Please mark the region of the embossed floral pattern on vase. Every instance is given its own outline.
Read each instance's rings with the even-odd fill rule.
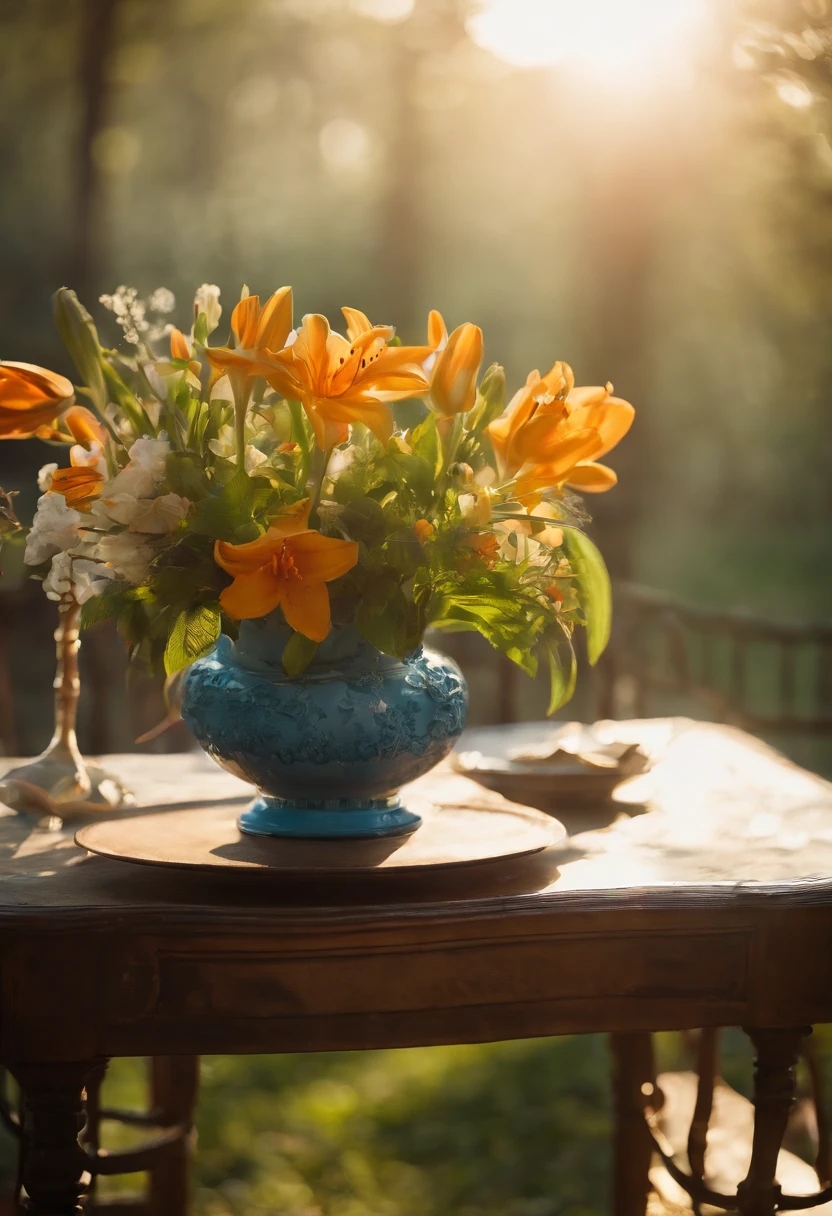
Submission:
[[[449,659],[420,647],[408,660],[398,661],[380,653],[349,630],[335,629],[303,676],[289,680],[279,663],[287,633],[262,621],[245,622],[236,645],[224,637],[210,654],[193,665],[185,678],[183,716],[200,743],[222,766],[256,785],[266,797],[289,801],[295,806],[367,805],[392,798],[401,787],[434,767],[450,750],[464,727],[468,695],[460,670]]]

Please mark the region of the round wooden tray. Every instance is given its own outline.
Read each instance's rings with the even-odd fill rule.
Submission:
[[[375,840],[311,840],[268,838],[241,834],[236,824],[239,807],[225,805],[104,820],[78,830],[76,844],[92,853],[120,861],[200,872],[281,876],[387,875],[402,878],[410,874],[488,867],[542,853],[562,843],[567,832],[559,822],[535,810],[512,806],[503,808],[418,806],[425,822],[410,836]]]

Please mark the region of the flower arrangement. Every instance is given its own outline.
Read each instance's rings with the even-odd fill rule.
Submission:
[[[504,370],[494,363],[481,378],[483,332],[469,322],[448,333],[440,313],[431,312],[424,344],[403,346],[391,326],[374,324],[356,309],[344,308],[345,334],[333,331],[324,315],[310,314],[295,329],[291,288],[279,290],[263,303],[245,289],[231,316],[226,344],[212,342],[222,316],[218,288],[205,284],[196,294],[189,333],[165,321],[176,303],[163,288],[146,303],[125,287],[102,299],[123,333],[121,347],[103,348],[95,325],[72,291],[62,288],[54,301],[57,326],[84,385],[76,388],[63,376],[22,363],[0,362],[0,436],[69,444],[69,462],[51,462],[39,472],[41,495],[24,554],[53,600],[72,595],[81,605],[82,626],[114,617],[133,658],[173,674],[208,652],[223,632],[234,636],[240,621],[280,613],[292,632],[282,657],[288,676],[300,675],[334,624],[350,624],[379,651],[401,658],[417,648],[427,628],[476,631],[532,676],[544,656],[552,674],[552,711],[570,697],[575,681],[574,632],[584,627],[590,661],[598,660],[610,631],[610,590],[603,559],[583,530],[587,521],[580,494],[605,491],[615,484],[615,473],[597,461],[628,432],[635,411],[607,387],[576,388],[570,367],[558,361],[545,376],[534,370],[506,407]],[[397,428],[392,403],[415,398],[427,403],[421,421],[406,432]]]

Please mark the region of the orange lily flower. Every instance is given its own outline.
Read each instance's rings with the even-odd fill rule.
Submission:
[[[266,615],[280,606],[289,626],[315,642],[323,641],[331,627],[330,601],[326,583],[343,575],[355,565],[358,559],[358,543],[323,536],[307,527],[310,503],[306,500],[297,511],[274,520],[265,534],[254,541],[238,545],[217,540],[214,550],[215,561],[235,580],[221,593],[220,602],[225,612],[235,620],[253,619]]]
[[[595,462],[595,458],[609,452],[629,430],[635,411],[629,403],[611,396],[607,388],[574,388],[574,377],[568,365],[558,362],[543,378],[538,371],[531,372],[525,385],[513,398],[503,416],[491,423],[487,429],[494,448],[501,477],[515,480],[518,498],[533,496],[542,490],[565,483],[583,490],[598,492],[611,488],[616,480],[613,471]]]
[[[265,375],[271,386],[289,400],[300,400],[312,424],[318,446],[325,450],[347,440],[351,423],[362,422],[385,445],[393,433],[393,420],[387,402],[422,395],[428,387],[426,378],[419,365],[431,351],[423,347],[389,347],[388,343],[395,333],[393,327],[381,325],[372,326],[365,314],[345,307],[343,313],[347,322],[347,338],[331,330],[328,320],[318,313],[305,316],[295,342],[276,355]]]
[[[599,450],[594,453],[593,459],[580,461],[569,475],[568,484],[573,488],[587,492],[603,492],[613,487],[617,482],[617,476],[611,468],[596,462],[595,457],[604,456],[628,433],[635,415],[634,406],[622,399],[612,396],[612,384],[601,387],[585,387],[572,389],[567,398],[567,405],[570,411],[566,426],[573,430],[589,427],[599,434],[602,442]]]
[[[107,438],[107,433],[92,413],[84,407],[76,406],[71,408],[61,420],[68,428],[77,443],[70,449],[70,467],[56,470],[52,477],[49,492],[58,493],[64,496],[67,506],[83,512],[89,511],[93,502],[101,495],[106,479],[105,475],[96,465],[104,463],[101,453]]]
[[[248,296],[240,300],[234,309],[231,318],[231,328],[237,339],[236,347],[205,347],[205,355],[219,375],[228,374],[238,409],[243,411],[247,403],[252,380],[268,370],[264,364],[269,353],[279,351],[284,347],[292,328],[293,299],[291,287],[283,287],[272,295],[262,307],[258,296]],[[190,353],[177,353],[187,346],[183,335],[181,345],[172,334],[172,354],[178,358],[190,358]],[[173,349],[175,341],[177,350]]]
[[[43,438],[53,438],[54,422],[74,398],[74,387],[66,377],[38,366],[26,363],[0,361],[0,438],[28,438],[40,433]]]
[[[430,382],[429,399],[436,412],[443,417],[449,417],[469,411],[476,402],[477,378],[483,357],[484,348],[482,329],[471,323],[463,323],[448,336],[444,321],[439,311],[431,310],[428,323],[428,340],[435,357],[430,368]]]
[[[82,465],[54,471],[49,489],[49,493],[58,493],[64,496],[67,506],[79,511],[88,512],[94,502],[101,494],[105,481],[104,475],[93,467]]]

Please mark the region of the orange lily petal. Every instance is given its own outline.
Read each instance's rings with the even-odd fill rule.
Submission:
[[[473,407],[476,396],[476,382],[483,355],[483,337],[481,328],[470,323],[465,323],[452,332],[444,349],[439,353],[431,375],[430,390],[430,399],[437,411],[445,417],[467,412]]]
[[[74,398],[74,388],[67,378],[39,366],[20,362],[0,362],[0,438],[28,438],[40,431],[46,437],[52,437],[54,421]]]
[[[358,338],[360,335],[368,330],[372,329],[372,325],[367,316],[359,310],[346,307],[342,307],[341,311],[347,323],[347,335],[351,342]]]
[[[53,475],[49,492],[61,494],[65,499],[67,506],[83,511],[89,510],[92,502],[101,495],[105,479],[102,473],[88,467],[72,467],[56,470]]]
[[[184,335],[178,328],[174,327],[171,332],[170,337],[170,343],[171,357],[176,359],[188,361],[191,354],[188,343]]]
[[[281,594],[281,582],[269,566],[264,566],[250,573],[238,574],[231,585],[223,590],[220,596],[220,605],[230,618],[237,620],[246,620],[265,616],[279,605]]]
[[[270,350],[282,350],[293,327],[293,297],[292,288],[287,286],[272,294],[264,306],[260,315],[255,344],[258,348]]]
[[[436,350],[447,338],[447,329],[441,313],[437,310],[431,310],[429,314],[428,323],[428,343],[432,350]]]
[[[354,567],[358,560],[358,543],[325,536],[315,531],[310,530],[292,538],[286,543],[299,575],[304,582],[328,582],[340,577]]]
[[[606,492],[617,484],[618,479],[616,473],[610,467],[594,462],[580,463],[570,472],[567,484],[571,487],[585,492],[598,493]]]
[[[82,406],[72,406],[63,416],[62,421],[68,428],[76,442],[89,449],[95,442],[103,449],[108,437],[108,433],[104,427],[90,410]]]
[[[331,611],[329,597],[325,582],[306,582],[301,579],[287,579],[281,585],[280,604],[287,622],[291,627],[313,641],[322,642],[331,630]]]
[[[247,296],[238,302],[232,313],[231,320],[231,327],[238,339],[240,347],[244,349],[250,349],[255,346],[261,311],[259,296]]]
[[[634,407],[622,399],[609,396],[606,389],[574,389],[567,399],[567,405],[573,407],[569,417],[569,426],[578,428],[591,427],[597,430],[602,437],[603,445],[597,455],[605,455],[627,434],[633,422],[635,415]]]

